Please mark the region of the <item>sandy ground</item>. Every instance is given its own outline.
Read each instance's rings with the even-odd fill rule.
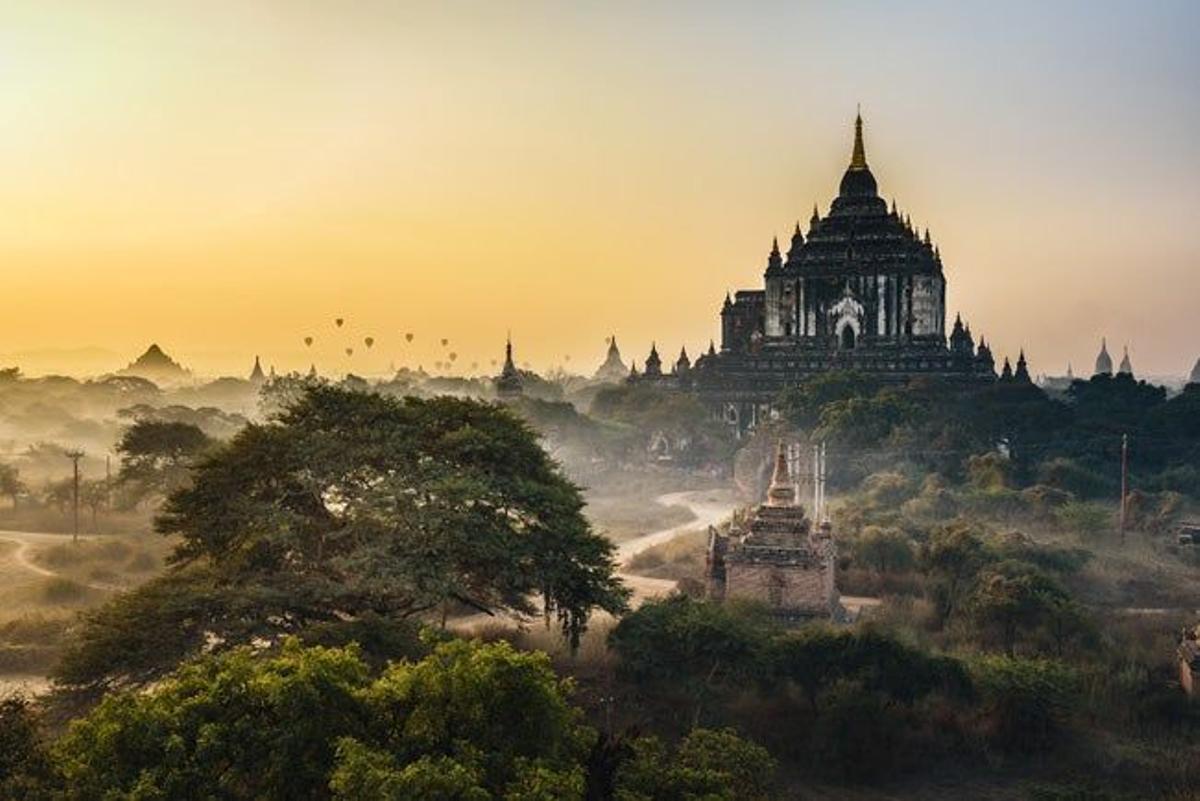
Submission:
[[[36,564],[30,557],[31,549],[38,546],[53,545],[72,542],[72,535],[64,534],[6,531],[0,531],[0,541],[8,541],[18,545],[14,550],[0,558],[9,561],[13,566],[42,577],[53,578],[61,574]],[[71,580],[82,586],[101,591],[120,591],[122,587],[118,585],[72,578]],[[85,542],[92,538],[87,536],[79,536],[79,542]]]

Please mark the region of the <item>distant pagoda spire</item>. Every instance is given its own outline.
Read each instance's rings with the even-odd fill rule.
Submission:
[[[261,365],[260,357],[256,354],[254,365],[251,373],[249,377],[250,382],[255,383],[261,383],[265,381],[266,377]]]
[[[1118,373],[1131,376],[1133,375],[1133,371],[1127,345],[1125,346],[1122,360],[1119,366]]]
[[[681,347],[680,355],[675,366],[677,371],[681,372],[690,369],[691,365],[691,362],[686,351],[686,346]]]
[[[1102,344],[1101,349],[1096,359],[1095,364],[1094,375],[1112,375],[1113,369],[1112,359],[1108,353],[1107,348],[1106,338],[1102,338]]]
[[[495,382],[496,391],[500,397],[513,397],[521,395],[523,391],[523,381],[513,359],[511,331],[506,338],[505,361],[500,375]]]
[[[767,271],[779,270],[782,266],[782,257],[779,248],[777,236],[773,238],[772,247],[768,258]]]
[[[817,224],[820,220],[817,204],[814,203],[812,214],[810,221],[810,237],[811,235],[811,226]]]
[[[1031,377],[1029,373],[1025,354],[1023,348],[1019,352],[1015,373],[1013,377],[1017,381],[1023,383],[1031,383]]]

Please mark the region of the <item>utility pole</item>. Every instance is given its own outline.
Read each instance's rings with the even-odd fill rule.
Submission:
[[[1127,513],[1128,469],[1128,435],[1123,433],[1121,451],[1121,488],[1119,516],[1119,529],[1121,546],[1125,544],[1126,535]]]
[[[84,452],[79,449],[74,449],[66,452],[65,455],[72,460],[73,464],[73,543],[78,543],[79,527],[79,495],[80,483],[79,460],[84,456]]]

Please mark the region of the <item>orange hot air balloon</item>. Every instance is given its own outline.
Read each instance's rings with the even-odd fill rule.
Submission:
[[[353,348],[348,347],[344,350],[347,356],[352,356],[353,354]]]
[[[449,354],[449,358],[451,362],[456,361],[457,357],[457,353],[456,352],[452,352]]]
[[[335,325],[339,328],[343,326],[344,320],[344,319],[339,317],[335,319]]]
[[[313,337],[309,336],[308,336],[304,338],[305,345],[307,346],[311,346],[313,342]]]
[[[368,337],[364,338],[364,343],[368,348],[368,349],[372,347],[375,341],[373,337]]]
[[[450,340],[446,338],[442,338],[441,341],[442,346],[444,346],[448,345],[449,341]]]
[[[412,333],[406,333],[405,337],[408,342],[412,342],[414,338],[414,334]]]

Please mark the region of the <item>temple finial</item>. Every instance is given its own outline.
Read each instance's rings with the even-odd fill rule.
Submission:
[[[855,137],[851,162],[850,169],[867,169],[867,165],[862,130],[863,126],[860,109],[856,115],[855,126]]]

